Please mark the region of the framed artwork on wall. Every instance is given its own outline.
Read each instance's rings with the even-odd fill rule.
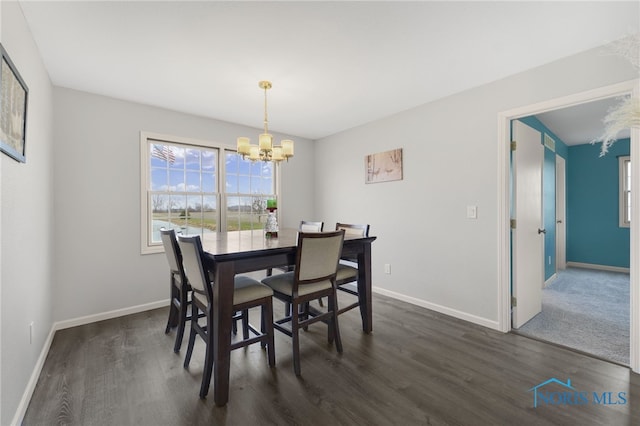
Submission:
[[[392,150],[374,154],[367,155],[365,158],[365,184],[401,180],[403,179],[403,153],[402,148]]]
[[[20,162],[26,162],[25,152],[26,136],[26,125],[28,94],[28,89],[24,81],[16,69],[4,47],[0,43],[0,54],[1,58],[0,67],[0,151]]]

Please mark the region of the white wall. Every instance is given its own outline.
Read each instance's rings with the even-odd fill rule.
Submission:
[[[316,203],[325,221],[371,223],[371,234],[379,237],[373,247],[373,283],[378,291],[493,328],[498,328],[498,177],[497,112],[636,78],[637,74],[628,63],[599,49],[595,49],[486,85],[320,140],[316,142]],[[364,181],[364,155],[402,147],[404,151],[404,180],[366,185]],[[467,205],[477,205],[478,219],[466,219]],[[383,274],[383,266],[391,263],[391,275]]]
[[[55,183],[56,245],[55,262],[56,292],[54,296],[54,320],[61,321],[168,299],[167,266],[164,254],[140,255],[140,130],[229,144],[233,146],[238,135],[257,136],[260,130],[223,122],[62,88],[54,88],[55,127]],[[313,143],[293,136],[296,142],[294,160],[281,165],[283,177],[282,190],[285,195],[281,207],[283,226],[290,226],[313,213],[313,193],[307,189],[313,187]],[[278,140],[283,135],[274,134]]]
[[[29,89],[29,97],[26,138],[26,164],[20,163],[0,153],[1,173],[0,181],[1,251],[1,351],[1,409],[0,424],[10,424],[52,325],[52,306],[51,297],[53,282],[52,265],[54,217],[52,200],[53,194],[53,155],[52,86],[17,2],[2,2],[0,4],[2,23],[1,42],[6,49]],[[33,343],[29,344],[29,323],[34,321]]]

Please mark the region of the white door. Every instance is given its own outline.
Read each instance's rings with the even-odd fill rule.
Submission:
[[[512,131],[512,140],[516,142],[516,148],[512,153],[513,197],[514,202],[512,218],[516,220],[515,227],[512,231],[512,266],[513,270],[512,295],[515,299],[512,315],[512,324],[514,328],[519,328],[541,311],[542,305],[543,269],[544,265],[543,258],[544,243],[542,217],[542,182],[543,146],[541,142],[541,133],[530,127],[514,119]]]
[[[556,154],[556,270],[562,270],[566,269],[566,198],[565,194],[566,188],[566,178],[565,159]]]

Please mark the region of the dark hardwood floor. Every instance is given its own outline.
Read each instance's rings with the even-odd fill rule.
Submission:
[[[202,401],[198,396],[204,352],[202,341],[197,342],[189,371],[182,368],[184,348],[180,354],[172,353],[174,334],[164,335],[168,309],[160,309],[64,330],[57,332],[24,420],[25,425],[441,425],[640,425],[640,377],[627,368],[514,334],[503,334],[380,295],[374,295],[374,333],[363,335],[358,311],[354,310],[339,317],[345,353],[340,355],[326,343],[326,326],[314,325],[301,338],[302,378],[296,377],[293,372],[290,338],[276,332],[276,368],[268,368],[266,352],[257,345],[232,352],[230,400],[226,407],[215,407],[212,396]],[[545,387],[557,403],[562,398],[574,404],[550,404],[540,400],[536,409],[531,388],[551,378],[565,382],[570,379],[573,392],[553,383]]]

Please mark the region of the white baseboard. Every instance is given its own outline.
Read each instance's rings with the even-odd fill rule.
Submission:
[[[35,366],[19,404],[11,424],[13,426],[21,425],[38,380],[51,345],[56,331],[77,326],[146,311],[167,306],[169,305],[169,299],[106,312],[53,323],[50,331],[44,344]]]
[[[42,349],[32,373],[28,382],[13,419],[11,423],[12,426],[16,426],[21,425],[38,380],[55,334],[55,330],[53,325],[45,341]]]
[[[167,306],[169,306],[169,299],[161,301],[153,302],[147,304],[139,305],[106,312],[97,314],[90,315],[73,319],[61,321],[54,324],[55,330],[59,330],[92,323],[100,321],[137,313],[146,311]]]
[[[567,262],[567,267],[572,267],[588,269],[602,270],[606,271],[626,273],[630,273],[630,268],[612,266],[593,264],[577,262]]]
[[[544,287],[546,287],[551,283],[557,278],[557,273],[555,273],[544,282]]]
[[[491,320],[481,317],[473,315],[444,306],[436,304],[420,299],[408,296],[385,289],[377,287],[372,287],[373,292],[380,294],[418,306],[422,307],[450,316],[492,329],[499,331],[501,331],[498,321]]]

